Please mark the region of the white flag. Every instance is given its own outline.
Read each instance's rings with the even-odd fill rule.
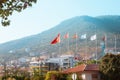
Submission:
[[[92,36],[91,36],[90,40],[96,40],[96,34]]]
[[[86,34],[82,34],[84,35],[81,35],[81,39],[86,39]]]

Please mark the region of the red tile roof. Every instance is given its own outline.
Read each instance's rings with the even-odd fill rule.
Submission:
[[[62,72],[67,73],[71,73],[84,71],[86,65],[84,64],[82,64],[82,65],[71,68],[67,69],[64,71]]]
[[[99,71],[99,66],[96,64],[88,64],[90,65],[81,64],[81,65],[71,68],[64,70],[63,73],[73,73],[77,72],[90,71]]]
[[[91,64],[87,65],[84,71],[99,71],[99,67],[98,64]]]

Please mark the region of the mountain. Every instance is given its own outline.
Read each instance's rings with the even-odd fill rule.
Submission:
[[[58,33],[60,33],[62,37],[63,37],[68,31],[70,35],[69,44],[70,49],[69,52],[74,53],[75,53],[75,45],[76,43],[74,39],[72,39],[72,37],[77,31],[77,33],[79,36],[83,34],[87,34],[87,44],[88,50],[90,46],[91,47],[95,48],[95,42],[92,42],[89,40],[90,36],[94,35],[96,32],[98,41],[98,48],[99,46],[99,42],[100,44],[102,37],[105,35],[103,34],[107,34],[107,39],[109,39],[108,44],[107,42],[107,47],[112,48],[114,45],[114,35],[116,34],[118,35],[120,31],[120,16],[116,15],[109,15],[105,16],[99,16],[95,17],[85,16],[77,16],[70,19],[68,19],[64,21],[50,29],[39,34],[30,36],[20,39],[12,41],[6,43],[0,44],[0,55],[15,55],[13,56],[17,55],[17,57],[29,55],[28,53],[39,54],[53,54],[51,53],[58,54],[59,52],[59,48],[61,49],[61,53],[67,53],[67,42],[66,40],[62,38],[60,46],[59,44],[54,45],[50,45],[50,42],[56,37]],[[78,50],[79,54],[81,50],[81,52],[85,52],[81,49],[83,49],[87,46],[85,46],[85,42],[84,40],[80,40],[80,38],[79,37],[77,44],[78,42]],[[119,44],[118,42],[117,47],[120,47],[120,43]],[[119,38],[117,38],[117,41],[120,42]]]

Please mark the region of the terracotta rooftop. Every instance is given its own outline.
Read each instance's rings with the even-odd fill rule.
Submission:
[[[99,71],[99,65],[97,64],[91,64],[87,65],[84,71]]]
[[[96,64],[91,64],[87,65],[85,64],[81,64],[81,65],[71,68],[64,70],[63,73],[73,73],[77,72],[90,71],[99,71],[99,66]]]

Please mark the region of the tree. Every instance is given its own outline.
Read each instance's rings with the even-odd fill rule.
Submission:
[[[97,64],[95,63],[99,64],[101,62],[98,60],[85,60],[78,62],[74,65],[77,66],[83,64]]]
[[[10,20],[7,18],[14,13],[13,12],[17,11],[18,12],[22,12],[20,11],[24,10],[29,7],[33,5],[32,4],[37,2],[37,0],[0,0],[0,12],[1,22],[3,26],[7,26],[10,25]]]
[[[101,78],[104,80],[119,80],[120,78],[120,54],[115,55],[113,54],[106,54],[101,60],[100,66]]]

